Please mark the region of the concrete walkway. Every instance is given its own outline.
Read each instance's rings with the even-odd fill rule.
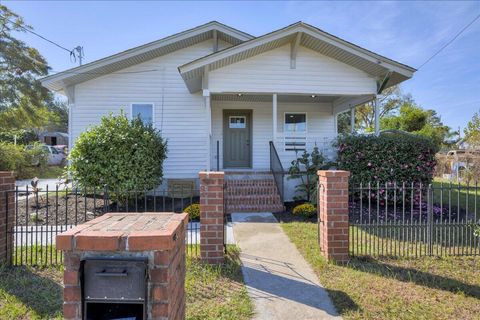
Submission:
[[[282,230],[274,216],[270,213],[232,213],[234,236],[237,244],[241,250],[241,257],[243,275],[250,296],[254,302],[256,315],[254,319],[282,320],[319,319],[341,319],[334,307],[326,291],[320,284],[313,271]]]

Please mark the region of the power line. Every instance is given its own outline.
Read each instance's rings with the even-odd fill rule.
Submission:
[[[23,26],[18,24],[15,22],[9,19],[5,16],[4,15],[0,15],[0,17],[24,30],[30,33],[35,35],[40,38],[70,53],[70,55],[73,51],[68,49],[53,41],[48,39],[45,37]]]
[[[417,68],[417,72],[419,70],[429,62],[435,57],[442,51],[457,39],[457,38],[480,18],[480,14],[479,14],[469,23],[462,29],[448,42],[443,46],[429,58],[421,65]]]

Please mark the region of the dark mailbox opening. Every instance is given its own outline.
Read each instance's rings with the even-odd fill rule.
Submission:
[[[83,289],[84,319],[91,320],[113,320],[117,319],[128,320],[139,320],[146,319],[146,312],[147,264],[147,260],[142,258],[126,259],[106,259],[93,258],[91,259],[85,259],[83,263]]]
[[[143,304],[117,303],[99,303],[89,302],[88,305],[88,309],[86,315],[86,320],[113,320],[117,319],[128,320],[144,319],[143,310],[144,307]]]

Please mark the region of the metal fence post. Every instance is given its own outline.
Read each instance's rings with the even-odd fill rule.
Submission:
[[[433,188],[431,184],[429,184],[427,190],[427,231],[428,255],[432,257],[433,251],[433,219]]]

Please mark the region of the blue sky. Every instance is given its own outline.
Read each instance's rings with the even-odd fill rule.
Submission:
[[[37,32],[67,48],[72,48],[78,45],[84,45],[86,63],[169,35],[210,21],[216,20],[256,36],[264,34],[301,20],[358,45],[413,67],[418,67],[448,41],[480,12],[480,1],[460,2],[305,2],[298,1],[256,2],[241,1],[233,2],[164,2],[142,1],[68,2],[57,1],[45,2],[36,1],[28,2],[2,1],[5,5],[25,18],[26,22],[34,27]],[[474,24],[453,43],[415,74],[413,78],[402,85],[402,91],[411,94],[422,107],[436,110],[441,115],[443,122],[455,129],[464,127],[473,114],[480,109],[480,19]],[[60,71],[75,66],[66,52],[32,35],[22,33],[21,38],[38,49],[47,59],[53,70]]]

